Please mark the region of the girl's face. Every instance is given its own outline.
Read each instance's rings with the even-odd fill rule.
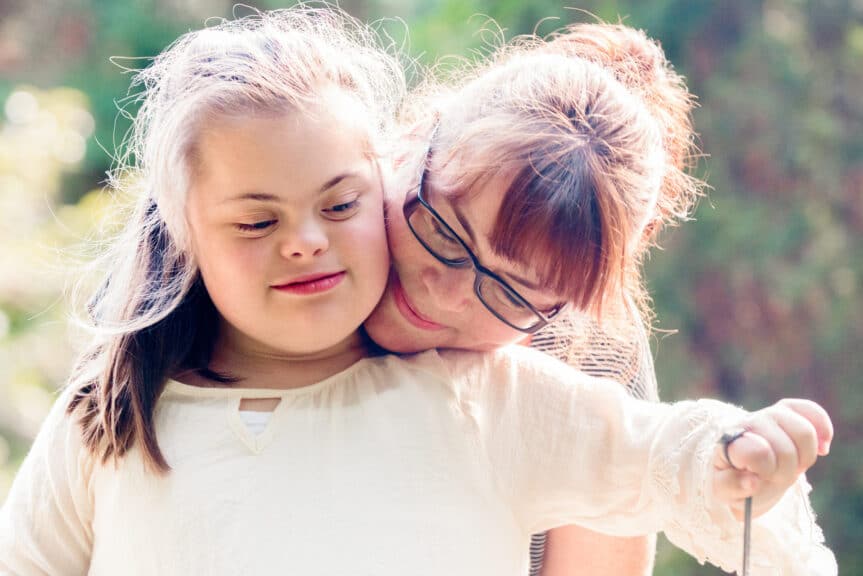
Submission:
[[[472,266],[457,268],[447,266],[432,255],[418,240],[409,227],[403,211],[404,199],[415,197],[420,180],[417,170],[398,170],[387,208],[388,241],[393,262],[386,290],[380,303],[364,326],[372,339],[385,348],[398,352],[413,352],[436,347],[489,350],[524,339],[526,334],[508,326],[492,314],[478,298],[474,289],[476,274]],[[480,183],[476,188],[455,201],[441,183],[450,179],[430,171],[426,174],[422,195],[440,216],[464,242],[483,265],[501,278],[541,312],[559,307],[559,297],[540,288],[536,275],[530,268],[504,259],[494,253],[488,241],[509,180],[505,175],[499,175]]]
[[[367,133],[360,124],[362,116],[348,98],[329,98],[311,118],[304,113],[216,120],[207,124],[198,142],[195,173],[186,209],[195,256],[207,289],[223,320],[219,341],[251,353],[284,356],[336,353],[356,343],[356,330],[378,302],[385,285],[389,263],[384,226],[382,185],[377,164],[367,153]]]

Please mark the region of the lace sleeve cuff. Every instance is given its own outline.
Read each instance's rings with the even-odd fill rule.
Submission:
[[[669,519],[665,531],[670,541],[685,550],[701,563],[710,562],[729,572],[742,572],[743,522],[734,518],[728,507],[714,501],[712,491],[713,453],[724,426],[706,415],[710,410],[698,408],[686,417],[690,421],[689,432],[680,445],[677,454],[672,453],[652,466],[651,474],[654,484],[666,497],[681,502],[683,509]],[[834,576],[839,572],[833,553],[824,545],[824,535],[818,525],[808,497],[811,487],[803,476],[769,512],[752,521],[750,572],[752,576]],[[686,498],[678,479],[678,464],[686,451],[695,459],[692,470],[697,471],[688,484],[698,492],[694,498]]]

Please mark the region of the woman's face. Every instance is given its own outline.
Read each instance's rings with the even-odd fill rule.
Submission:
[[[386,349],[397,352],[414,352],[433,348],[492,349],[524,339],[527,335],[507,325],[490,312],[477,296],[474,289],[476,272],[473,266],[457,268],[447,266],[436,258],[419,242],[406,221],[403,208],[406,197],[414,197],[420,182],[420,168],[398,170],[394,176],[387,208],[388,241],[393,262],[387,287],[380,303],[364,325],[370,337]],[[507,260],[496,254],[488,241],[509,180],[506,175],[500,174],[481,182],[468,194],[459,194],[457,199],[441,184],[451,179],[430,170],[426,175],[422,193],[426,200],[469,248],[484,267],[490,269],[541,312],[559,305],[559,297],[541,290],[536,276],[530,268]]]

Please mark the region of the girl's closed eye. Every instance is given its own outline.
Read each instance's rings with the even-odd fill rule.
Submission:
[[[234,224],[235,228],[241,232],[251,235],[261,235],[265,233],[277,223],[277,219],[263,219],[247,222],[239,222]]]
[[[343,201],[327,205],[322,211],[327,218],[333,220],[343,220],[351,217],[358,211],[360,204],[357,198]]]

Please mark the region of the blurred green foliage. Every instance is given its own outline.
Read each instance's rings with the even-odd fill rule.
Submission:
[[[487,50],[490,39],[535,31],[543,35],[568,22],[596,17],[642,28],[658,39],[701,103],[695,118],[706,156],[698,167],[713,189],[690,223],[670,232],[647,266],[660,329],[654,343],[662,395],[667,399],[713,394],[755,409],[784,396],[807,396],[825,404],[835,420],[836,436],[831,456],[812,470],[815,507],[844,575],[863,574],[863,551],[856,545],[863,533],[863,395],[857,390],[863,369],[863,308],[859,305],[863,275],[863,49],[863,5],[853,0],[583,1],[574,10],[548,0],[360,0],[341,3],[359,19],[400,18],[409,26],[409,52],[428,65],[441,55]],[[129,124],[116,116],[116,101],[124,95],[129,77],[108,58],[153,56],[183,31],[199,26],[206,16],[230,16],[231,3],[218,0],[73,1],[49,4],[1,0],[0,9],[0,181],[0,260],[5,264],[0,279],[0,500],[3,496],[72,360],[62,291],[69,272],[78,266],[68,247],[81,244],[98,224],[108,201],[100,188],[115,144]],[[662,543],[656,573],[680,575],[713,573]],[[386,27],[398,41],[405,37],[405,27],[393,20]],[[255,6],[268,9],[285,4],[267,0]]]

